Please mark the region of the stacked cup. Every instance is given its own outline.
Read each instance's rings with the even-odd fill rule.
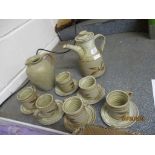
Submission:
[[[17,94],[17,100],[20,101],[21,105],[20,107],[20,111],[24,114],[30,115],[28,114],[33,114],[34,110],[36,109],[35,105],[36,99],[37,101],[37,96],[36,89],[33,87],[27,87],[23,89]]]

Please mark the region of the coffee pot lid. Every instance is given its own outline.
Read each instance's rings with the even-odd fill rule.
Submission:
[[[94,33],[93,32],[89,32],[85,30],[83,31],[82,31],[75,37],[75,41],[78,42],[83,42],[88,41],[94,38]]]

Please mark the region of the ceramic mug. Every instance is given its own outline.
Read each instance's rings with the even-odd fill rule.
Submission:
[[[35,102],[37,98],[37,95],[35,87],[26,87],[23,89],[19,92],[18,92],[17,96],[17,100],[20,101],[23,106],[28,109],[34,109],[35,107]]]
[[[86,111],[84,103],[82,99],[83,98],[81,98],[77,96],[74,96],[70,97],[64,101],[62,108],[68,119],[69,119],[73,122],[78,123],[82,123],[87,122],[89,116],[88,115]]]
[[[99,94],[98,85],[97,87],[96,79],[92,76],[87,76],[85,77],[81,79],[80,78],[79,85],[80,89],[79,92],[80,92],[83,97],[84,95],[84,98],[92,99],[96,98]]]
[[[50,94],[44,94],[40,96],[39,95],[38,99],[37,99],[35,104],[37,109],[34,114],[34,116],[35,116],[37,117],[39,113],[43,114],[45,117],[49,115],[47,114],[51,115],[51,113],[55,111],[57,109],[57,105],[55,101],[53,96]]]
[[[56,83],[59,88],[64,92],[67,93],[73,90],[74,88],[74,83],[72,78],[70,72],[61,72],[63,73],[59,73],[56,77]]]
[[[107,95],[106,100],[107,106],[109,110],[109,115],[114,118],[116,119],[120,119],[124,116],[129,114],[129,112],[130,98],[132,93],[131,92],[127,92],[119,90],[116,90],[112,91]]]

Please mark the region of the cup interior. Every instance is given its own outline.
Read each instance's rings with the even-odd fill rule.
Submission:
[[[125,105],[128,101],[128,95],[125,93],[121,91],[114,91],[110,93],[107,98],[107,101],[109,105],[117,107]]]
[[[26,87],[28,88],[25,88],[19,92],[17,96],[19,100],[24,100],[30,97],[33,93],[33,89],[30,87]]]
[[[38,107],[42,108],[47,107],[50,103],[51,105],[51,103],[53,100],[53,96],[52,96],[48,94],[45,94],[43,95],[38,98],[36,103]]]
[[[72,97],[68,99],[67,99],[64,104],[64,111],[67,113],[71,113],[69,114],[74,113],[81,109],[82,105],[82,102],[80,98]]]
[[[59,73],[56,78],[56,81],[59,83],[64,83],[68,81],[69,81],[70,77],[70,73],[68,72],[61,72],[63,73]]]
[[[82,78],[79,82],[79,84],[80,88],[84,89],[88,89],[95,85],[96,83],[96,82],[95,78],[91,76],[89,76]]]

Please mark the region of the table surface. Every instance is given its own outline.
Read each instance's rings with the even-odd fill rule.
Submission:
[[[97,79],[97,82],[101,84],[106,90],[106,94],[115,89],[128,90],[133,92],[133,96],[132,99],[139,109],[140,115],[144,117],[144,121],[140,121],[131,126],[128,130],[145,134],[155,134],[155,112],[153,96],[152,89],[151,79],[155,79],[155,40],[150,40],[146,34],[140,33],[122,33],[106,36],[106,44],[104,52],[104,61],[106,66],[106,70],[105,74],[101,77]],[[20,113],[19,108],[19,104],[16,99],[16,94],[7,99],[0,109],[0,116],[3,117],[12,119],[37,125],[40,125],[34,117],[30,116],[26,116]],[[71,51],[69,53],[56,55],[56,74],[63,71],[70,71],[75,79],[79,80],[82,77],[79,70],[78,65],[78,56],[75,52]],[[107,127],[107,126],[102,120],[100,114],[101,107],[104,103],[105,99],[104,99],[97,103],[94,107],[97,113],[97,118],[95,124],[100,125]],[[63,124],[63,118],[60,121],[54,124],[46,127],[56,129],[62,131],[66,131]],[[51,91],[47,91],[54,95],[56,99],[64,99],[64,97],[60,97],[55,94],[54,89]],[[54,49],[60,51],[63,43],[62,42]],[[40,95],[41,94],[46,92],[39,91]]]

